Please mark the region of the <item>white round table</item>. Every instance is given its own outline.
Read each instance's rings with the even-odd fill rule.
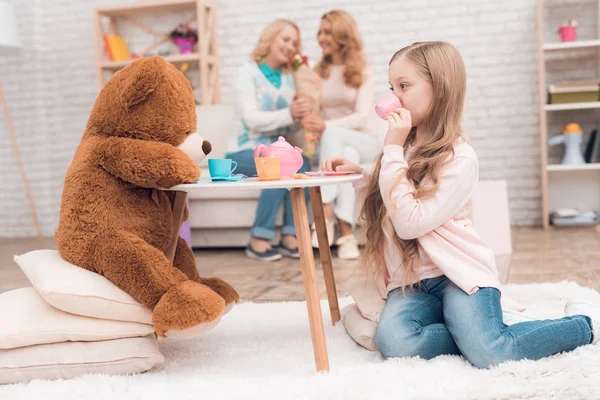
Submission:
[[[354,174],[349,175],[322,177],[311,177],[308,179],[283,179],[275,181],[259,181],[258,178],[248,178],[242,179],[236,182],[224,181],[219,181],[213,182],[208,178],[204,178],[195,183],[177,185],[167,190],[183,191],[189,193],[193,192],[223,188],[229,189],[234,188],[260,190],[267,189],[284,188],[288,189],[312,187],[353,182],[361,178],[362,175]]]
[[[174,235],[167,253],[168,260],[173,261],[186,201],[187,193],[200,191],[238,188],[242,190],[256,190],[286,188],[290,190],[303,280],[304,285],[316,367],[317,371],[329,371],[329,363],[316,277],[316,270],[307,210],[303,188],[309,188],[315,226],[318,238],[320,256],[332,321],[334,325],[341,319],[333,271],[329,241],[327,235],[320,186],[355,182],[363,176],[358,174],[325,177],[321,176],[308,179],[287,179],[275,181],[260,181],[256,178],[246,178],[236,182],[214,182],[202,179],[195,183],[178,185],[166,190],[176,191],[173,207]]]

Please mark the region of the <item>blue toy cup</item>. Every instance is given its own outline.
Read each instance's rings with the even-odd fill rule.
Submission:
[[[230,159],[209,159],[208,161],[209,171],[211,178],[229,178],[232,172],[234,172],[237,167],[237,163]]]

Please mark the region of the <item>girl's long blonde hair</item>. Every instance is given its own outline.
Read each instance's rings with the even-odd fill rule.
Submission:
[[[298,39],[296,51],[300,55],[302,51],[302,45],[300,35],[300,30],[297,24],[291,20],[279,18],[275,20],[264,29],[260,37],[256,46],[251,54],[251,58],[258,63],[263,62],[269,53],[272,45],[276,38],[286,26],[290,26],[294,28],[298,34]],[[290,71],[290,65],[288,61],[282,67],[282,72],[286,73]]]
[[[353,88],[358,88],[362,85],[364,78],[364,72],[367,66],[367,60],[363,50],[363,43],[356,23],[352,16],[346,12],[341,10],[332,10],[322,16],[322,20],[326,20],[331,23],[333,39],[340,45],[341,49],[342,61],[344,65],[344,82],[349,86]],[[327,55],[322,58],[316,66],[315,69],[322,78],[327,79],[330,74],[330,67],[332,63],[331,55]]]
[[[431,42],[417,42],[396,52],[390,61],[390,65],[397,57],[405,57],[417,67],[421,75],[431,82],[433,94],[431,105],[425,117],[428,134],[420,145],[415,149],[406,172],[406,178],[414,187],[415,198],[423,198],[435,193],[439,186],[440,171],[443,165],[454,153],[453,146],[462,135],[461,125],[466,91],[466,73],[462,58],[455,47],[445,42],[435,41]],[[367,225],[367,242],[364,254],[364,262],[369,272],[379,274],[386,270],[385,261],[383,256],[384,234],[384,224],[391,223],[389,214],[384,205],[382,196],[391,193],[381,193],[379,183],[382,155],[377,160],[369,187],[367,196],[361,211],[361,218]],[[417,282],[415,270],[419,254],[416,239],[402,240],[398,235],[394,235],[393,242],[401,250],[404,272],[402,288],[410,287]],[[406,141],[405,148],[415,141],[417,128],[413,127]],[[400,173],[392,189],[398,184],[403,177]]]

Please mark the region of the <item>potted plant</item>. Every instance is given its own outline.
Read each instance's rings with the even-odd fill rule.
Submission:
[[[197,31],[189,26],[188,24],[179,24],[169,35],[175,45],[177,45],[179,49],[181,54],[189,54],[193,52],[193,46],[197,43],[198,39]]]
[[[573,19],[570,19],[567,23],[562,25],[559,29],[559,33],[561,37],[561,41],[564,42],[571,42],[576,40],[576,33],[577,21]]]

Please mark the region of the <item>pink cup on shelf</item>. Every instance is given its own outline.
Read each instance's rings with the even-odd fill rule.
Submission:
[[[384,119],[389,112],[393,110],[401,107],[401,104],[398,98],[392,93],[390,93],[381,99],[375,107],[375,111],[380,118]]]

